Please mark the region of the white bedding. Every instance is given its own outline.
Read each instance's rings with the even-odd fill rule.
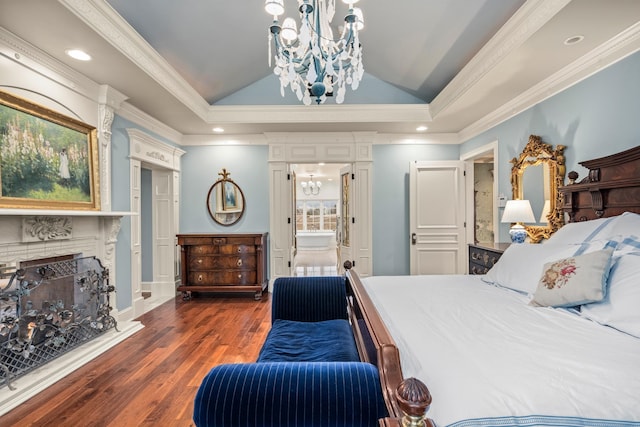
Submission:
[[[534,307],[527,304],[529,296],[482,282],[481,276],[451,275],[447,276],[379,276],[364,278],[363,283],[399,348],[404,377],[417,377],[427,385],[434,399],[427,415],[442,427],[466,420],[491,417],[556,416],[628,421],[619,425],[640,425],[640,339],[596,323],[562,309]],[[478,420],[457,425],[481,425]]]

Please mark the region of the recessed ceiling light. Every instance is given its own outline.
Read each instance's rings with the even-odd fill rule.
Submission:
[[[213,128],[213,131],[217,133],[221,133],[224,132],[224,129],[220,127],[217,127]]]
[[[564,42],[565,45],[573,45],[578,43],[584,40],[584,36],[580,35],[575,35],[577,36],[574,36],[567,38]]]
[[[416,129],[416,131],[421,132],[425,131],[429,128],[426,126],[418,126]]]
[[[90,55],[83,51],[78,49],[69,49],[65,51],[67,55],[77,60],[84,61],[88,61],[92,59]]]

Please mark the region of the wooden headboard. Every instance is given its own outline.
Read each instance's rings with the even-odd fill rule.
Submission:
[[[577,183],[578,173],[573,171],[568,174],[569,184],[559,188],[563,198],[562,210],[569,216],[569,222],[583,221],[619,215],[627,211],[640,213],[640,146],[631,149],[601,158],[581,162],[579,164],[590,170],[588,175]]]

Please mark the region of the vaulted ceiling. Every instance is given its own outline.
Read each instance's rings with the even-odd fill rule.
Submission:
[[[264,10],[264,0],[133,0],[0,0],[0,26],[99,84],[107,84],[125,95],[129,104],[185,135],[211,135],[213,126],[225,127],[225,135],[306,131],[365,131],[415,134],[417,125],[429,125],[428,133],[449,133],[467,136],[516,113],[639,49],[640,0],[405,0],[399,1],[363,0],[358,3],[365,15],[365,28],[361,33],[365,77],[357,92],[347,91],[345,103],[337,106],[330,98],[324,105],[302,106],[291,93],[281,99],[278,80],[268,65],[268,27],[273,19]],[[70,48],[82,48],[94,57],[91,62],[76,62],[63,53]],[[336,27],[347,8],[336,0]],[[297,1],[286,0],[288,15],[295,16]],[[581,39],[577,44],[566,43],[571,37]]]

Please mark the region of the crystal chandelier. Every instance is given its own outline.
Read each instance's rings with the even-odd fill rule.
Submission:
[[[302,190],[305,195],[318,195],[320,191],[322,184],[320,181],[313,182],[313,175],[310,175],[309,181],[307,182],[302,181],[301,184]]]
[[[282,96],[284,96],[284,89],[288,86],[305,105],[310,105],[314,96],[317,104],[325,103],[327,95],[336,94],[336,103],[340,104],[344,101],[346,85],[350,85],[353,91],[357,89],[364,73],[362,61],[362,51],[357,32],[365,26],[361,9],[352,6],[360,0],[341,0],[349,6],[349,10],[344,19],[345,23],[339,40],[334,41],[333,32],[330,25],[335,13],[335,0],[298,0],[301,21],[299,35],[294,18],[287,17],[281,26],[277,17],[284,13],[283,0],[265,0],[265,10],[275,18],[270,28],[269,57],[269,66],[271,66],[271,39],[273,39],[276,51],[274,73],[279,76]]]

